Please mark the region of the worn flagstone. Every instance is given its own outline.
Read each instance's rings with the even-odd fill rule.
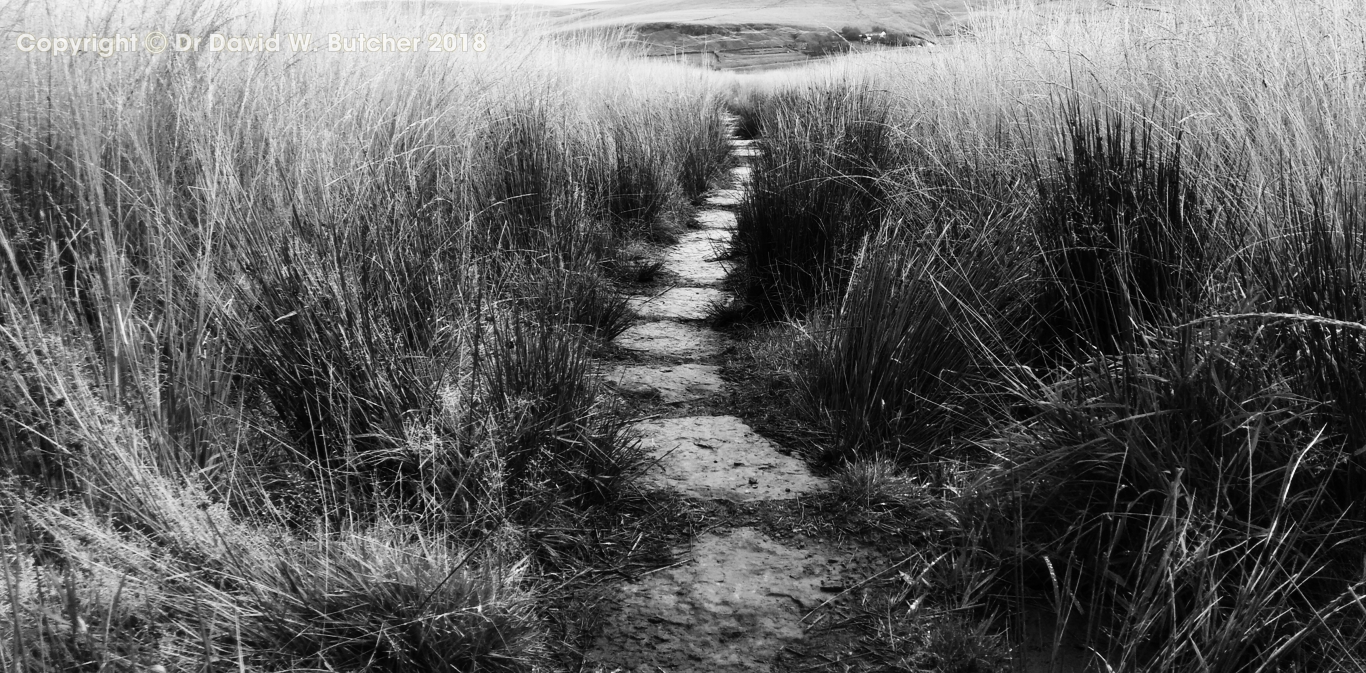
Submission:
[[[811,474],[805,463],[798,458],[780,453],[777,446],[755,432],[742,420],[733,416],[694,416],[646,421],[635,426],[642,436],[642,442],[657,461],[645,476],[646,485],[675,490],[685,495],[706,499],[718,498],[737,501],[785,499],[820,490],[823,483]]]
[[[721,351],[720,335],[716,331],[695,323],[669,321],[650,321],[636,324],[617,337],[614,342],[622,348],[658,357],[699,359],[715,355]]]
[[[720,304],[728,298],[726,293],[718,289],[709,287],[675,287],[655,296],[630,298],[627,303],[643,320],[703,320],[707,318],[712,306]]]
[[[607,382],[626,396],[657,400],[666,403],[673,403],[705,399],[720,392],[724,383],[720,376],[720,368],[716,366],[696,364],[674,365],[621,366],[609,370],[606,375]]]

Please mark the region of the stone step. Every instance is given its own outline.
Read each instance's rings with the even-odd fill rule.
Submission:
[[[695,245],[705,242],[707,246],[698,249],[706,249],[705,254],[710,255],[715,251],[723,251],[728,247],[733,235],[733,230],[718,228],[704,228],[697,230],[689,231],[681,235],[678,240],[678,245],[684,246]]]
[[[696,222],[698,226],[705,230],[733,230],[737,225],[736,214],[730,210],[714,209],[699,212],[696,216]]]
[[[631,297],[628,301],[628,306],[644,320],[700,320],[707,319],[711,306],[723,304],[728,298],[727,294],[721,290],[714,288],[679,287],[670,289],[659,295],[647,297]]]
[[[671,321],[650,321],[636,324],[617,337],[614,343],[623,348],[653,355],[689,359],[696,359],[711,356],[719,353],[721,349],[719,336],[714,330],[691,323],[683,323]]]
[[[586,655],[609,670],[685,673],[719,673],[764,671],[781,648],[798,641],[803,634],[802,617],[828,597],[821,588],[835,581],[837,550],[813,546],[795,549],[750,528],[739,528],[726,535],[706,534],[695,541],[688,562],[647,575],[638,582],[625,584],[607,611],[602,633]]]
[[[777,446],[756,433],[742,420],[733,416],[695,416],[645,421],[632,426],[640,432],[643,446],[658,460],[644,475],[644,485],[675,490],[687,496],[745,501],[786,499],[821,490],[822,484],[800,459],[779,453]]]
[[[674,365],[636,365],[616,367],[608,370],[604,377],[609,384],[625,397],[673,403],[702,399],[719,393],[724,383],[719,374],[720,368],[716,366],[695,364]]]
[[[739,205],[743,197],[743,191],[739,189],[721,189],[710,192],[703,202],[706,205],[716,207],[733,207]]]
[[[711,285],[723,280],[728,270],[727,265],[714,259],[725,252],[728,232],[716,230],[703,230],[685,234],[676,245],[669,249],[664,259],[666,267],[685,282],[702,285]]]

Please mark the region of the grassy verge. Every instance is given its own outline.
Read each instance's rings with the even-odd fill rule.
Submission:
[[[413,36],[440,27],[487,47],[446,53],[301,53],[127,52],[110,56],[5,51],[0,176],[0,476],[5,484],[0,520],[5,597],[0,665],[7,670],[415,670],[529,670],[544,665],[559,647],[547,627],[546,598],[566,578],[625,557],[573,538],[621,534],[592,522],[629,499],[639,456],[620,415],[604,397],[590,354],[629,325],[629,314],[609,283],[620,250],[668,229],[725,159],[719,105],[708,80],[680,69],[635,65],[596,42],[568,43],[541,37],[534,22],[487,15],[430,15],[398,9],[238,15],[187,2],[155,15],[108,4],[43,11],[21,4],[0,9],[0,24],[19,33],[84,35],[112,25],[198,34],[343,33],[358,22]]]
[[[1361,669],[1363,628],[1361,555],[1366,548],[1366,514],[1354,492],[1366,475],[1359,418],[1366,311],[1361,295],[1362,106],[1357,98],[1361,37],[1358,25],[1334,22],[1355,3],[1328,3],[1308,12],[1270,0],[1228,12],[1205,3],[1158,9],[1022,7],[973,19],[971,41],[862,70],[887,95],[873,115],[845,96],[840,112],[803,117],[815,130],[784,121],[785,110],[832,101],[826,90],[794,88],[743,105],[765,149],[744,214],[772,213],[771,241],[744,256],[757,295],[794,296],[790,344],[772,346],[793,415],[813,427],[818,453],[835,464],[842,493],[869,506],[910,490],[934,495],[927,507],[944,515],[926,551],[916,550],[885,585],[888,604],[864,612],[868,652],[847,665],[929,665],[938,638],[960,638],[975,666],[989,667],[996,635],[1009,636],[1019,660],[1038,657],[1105,670]],[[830,157],[855,117],[879,119],[878,146],[858,155],[878,163],[875,175]],[[848,235],[836,245],[806,218],[864,198],[856,216],[835,217]],[[801,285],[773,269],[795,249],[843,251],[799,256]],[[782,212],[765,199],[786,190],[803,206]],[[1318,38],[1300,41],[1279,29],[1285,24]],[[977,615],[979,626],[952,623],[964,610]],[[848,198],[829,198],[831,183],[850,187]],[[796,155],[825,171],[798,172]]]

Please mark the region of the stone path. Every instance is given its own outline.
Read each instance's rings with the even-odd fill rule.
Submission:
[[[602,633],[586,656],[600,671],[696,673],[768,670],[778,650],[802,637],[801,617],[830,596],[821,592],[823,581],[832,577],[836,551],[808,544],[800,549],[743,526],[725,534],[704,533],[690,547],[673,550],[680,562],[623,585],[606,616]],[[630,302],[643,321],[619,337],[616,342],[652,364],[622,366],[608,372],[609,382],[625,397],[679,405],[719,395],[726,386],[713,362],[724,347],[724,337],[703,323],[710,306],[728,299],[719,285],[727,269],[715,258],[735,227],[734,211],[751,173],[746,161],[755,152],[748,141],[732,140],[732,153],[742,165],[732,170],[735,187],[709,193],[694,229],[669,250],[665,262],[677,285],[656,296],[636,297]],[[673,490],[688,498],[747,502],[788,499],[823,488],[799,459],[779,453],[776,447],[734,416],[687,416],[644,421],[636,428],[657,460],[644,480],[647,487]]]

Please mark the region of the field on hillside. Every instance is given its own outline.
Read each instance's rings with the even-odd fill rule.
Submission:
[[[728,184],[730,132],[754,139],[725,260],[736,302],[709,306],[707,319],[742,344],[724,351],[734,410],[831,480],[829,492],[790,505],[802,525],[826,511],[907,543],[879,570],[804,613],[809,660],[775,662],[775,671],[1026,670],[1171,671],[1366,670],[1366,188],[1366,2],[1357,0],[1148,3],[1026,3],[974,13],[965,3],[749,3],[717,8],[653,0],[557,13],[382,3],[297,9],[179,0],[136,9],[114,1],[0,4],[0,356],[0,668],[9,671],[583,671],[599,598],[619,579],[671,567],[666,536],[686,537],[679,504],[640,485],[652,462],[632,428],[633,412],[603,380],[600,363],[636,318],[622,289],[658,278],[661,246],[676,241],[709,189]],[[643,59],[621,48],[629,24],[861,28],[863,23],[957,35],[931,47],[862,52],[780,71],[736,75]],[[177,48],[179,34],[226,48]]]
[[[963,14],[971,4],[962,0],[928,0],[912,2],[898,2],[890,0],[865,0],[857,1],[835,0],[816,1],[808,0],[743,0],[735,2],[681,2],[677,0],[630,0],[571,4],[571,24],[588,27],[606,25],[668,23],[710,25],[771,25],[810,29],[837,29],[846,24],[865,28],[879,23],[890,28],[931,31]]]
[[[625,43],[650,57],[718,70],[762,70],[800,65],[819,58],[892,47],[918,46],[952,39],[971,4],[960,0],[913,2],[802,2],[680,3],[667,0],[639,0],[631,2],[569,3],[555,6],[556,22],[568,31],[627,29]],[[980,7],[995,4],[983,1],[975,4]]]

